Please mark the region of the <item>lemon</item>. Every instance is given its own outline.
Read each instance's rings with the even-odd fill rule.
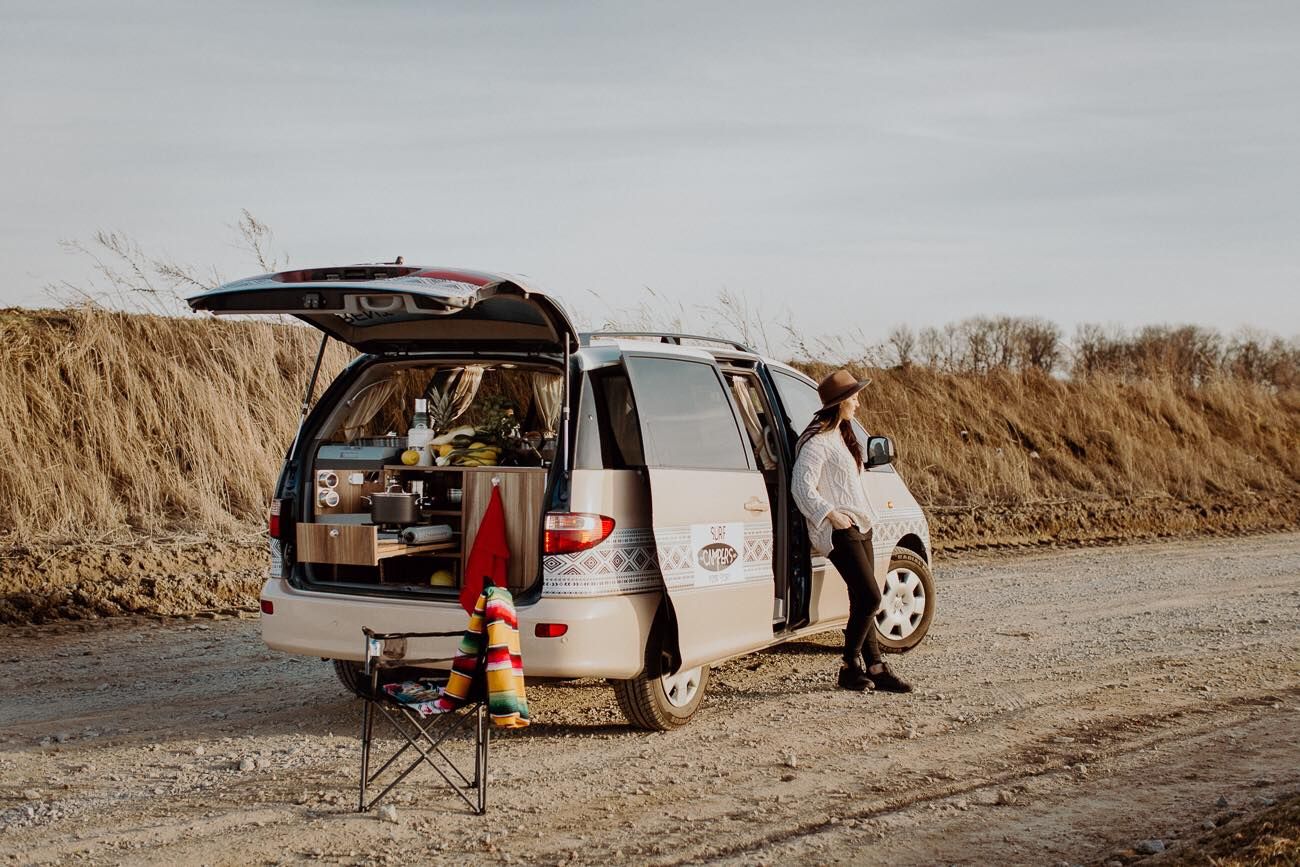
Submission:
[[[443,569],[439,569],[433,573],[430,579],[431,586],[444,586],[448,587],[455,586],[455,579],[450,571]]]
[[[445,457],[451,453],[454,449],[454,446],[450,443],[445,443],[438,446],[438,453],[440,457]]]
[[[415,449],[408,449],[401,454],[401,461],[404,465],[413,466],[418,463],[420,456],[419,450]]]

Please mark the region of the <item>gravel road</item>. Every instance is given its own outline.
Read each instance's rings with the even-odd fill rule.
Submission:
[[[431,781],[400,788],[395,822],[353,812],[359,702],[347,698],[324,663],[266,651],[252,618],[120,620],[0,630],[0,856],[12,863],[407,863],[429,861],[637,863],[1093,863],[1179,845],[1201,829],[1300,789],[1300,533],[1249,538],[967,557],[938,567],[939,612],[926,644],[896,662],[919,691],[904,697],[836,691],[836,634],[736,660],[717,669],[705,709],[682,731],[649,735],[625,728],[608,687],[589,681],[530,687],[533,727],[494,735],[489,815],[475,818]]]

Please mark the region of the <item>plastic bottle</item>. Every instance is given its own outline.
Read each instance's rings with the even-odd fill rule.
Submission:
[[[432,438],[432,432],[428,426],[427,404],[425,399],[417,399],[411,427],[408,431],[407,440],[407,449],[423,450]]]

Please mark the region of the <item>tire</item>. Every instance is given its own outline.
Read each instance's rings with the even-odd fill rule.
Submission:
[[[362,664],[351,661],[334,659],[333,666],[336,676],[344,688],[352,694],[358,697],[365,697],[366,692],[363,686],[365,678]]]
[[[899,548],[893,552],[882,595],[882,601],[873,623],[882,651],[898,653],[905,652],[917,646],[927,634],[933,618],[936,605],[935,587],[929,566],[919,555],[909,550]]]
[[[632,679],[611,681],[620,709],[632,727],[650,731],[666,731],[684,726],[691,720],[702,705],[710,677],[710,670],[707,665],[667,676],[643,675]]]

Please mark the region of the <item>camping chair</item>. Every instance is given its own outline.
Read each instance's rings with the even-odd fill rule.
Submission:
[[[487,763],[489,744],[489,715],[487,711],[486,664],[487,641],[482,642],[467,701],[455,710],[424,717],[412,706],[401,702],[379,687],[380,670],[414,665],[451,664],[451,659],[406,659],[407,639],[428,638],[460,638],[463,632],[378,633],[363,627],[366,643],[365,665],[366,687],[363,698],[359,812],[366,812],[375,806],[398,784],[422,764],[432,767],[474,812],[482,816],[486,810]],[[373,747],[373,728],[377,714],[388,721],[405,742],[374,773],[370,771]],[[443,748],[462,737],[474,742],[473,774],[469,774]],[[377,795],[368,800],[368,791],[390,769],[397,770],[396,762],[405,755],[410,761]],[[436,678],[421,678],[422,682],[436,685]]]

